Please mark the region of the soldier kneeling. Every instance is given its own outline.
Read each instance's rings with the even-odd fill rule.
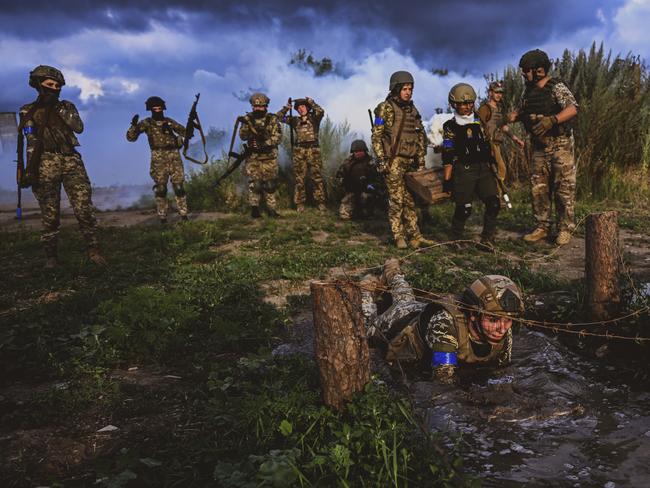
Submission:
[[[382,283],[388,288],[392,298],[392,304],[385,312],[378,314],[372,291],[377,287],[376,278],[366,278],[361,282],[363,311],[369,338],[388,342],[386,360],[416,363],[430,363],[433,379],[446,384],[456,383],[456,369],[461,364],[506,366],[511,360],[513,319],[523,314],[523,303],[520,290],[511,279],[500,275],[486,275],[476,280],[460,295],[453,295],[427,303],[417,300],[411,287],[406,280],[400,268],[398,260],[393,258],[386,261],[381,279]]]
[[[345,189],[345,194],[341,201],[339,209],[339,215],[342,220],[348,220],[354,217],[366,218],[370,216],[377,198],[379,188],[378,183],[378,176],[364,140],[354,140],[351,144],[350,155],[341,165],[336,174],[337,183]]]

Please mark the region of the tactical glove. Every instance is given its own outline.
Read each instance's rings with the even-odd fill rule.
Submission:
[[[139,120],[139,115],[137,114],[135,115],[134,115],[131,121],[131,125],[137,125],[137,124]]]
[[[452,193],[453,189],[453,180],[449,179],[451,180],[443,180],[442,187],[442,191],[446,193]]]
[[[532,130],[535,136],[540,137],[542,136],[555,125],[557,124],[557,116],[544,116],[538,123],[533,126]]]

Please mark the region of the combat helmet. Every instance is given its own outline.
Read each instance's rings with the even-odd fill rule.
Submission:
[[[397,87],[404,84],[410,84],[414,85],[414,79],[411,73],[407,71],[397,71],[392,74],[390,78],[389,85],[389,89],[391,92]]]
[[[306,98],[293,99],[294,109],[297,110],[298,106],[303,105],[307,106],[309,108]]]
[[[355,153],[353,152],[361,151],[368,152],[368,148],[364,140],[358,139],[351,142],[350,153]]]
[[[474,102],[477,97],[476,93],[472,86],[466,83],[458,83],[452,87],[449,93],[448,98],[449,103],[453,104],[465,102]]]
[[[259,92],[257,92],[252,94],[249,100],[251,106],[268,106],[270,101],[270,100],[266,94]]]
[[[517,286],[510,278],[500,275],[485,275],[474,281],[464,292],[461,299],[462,304],[466,306],[470,312],[488,313],[500,316],[518,317],[524,312],[524,306],[521,292]]]
[[[161,97],[155,96],[151,96],[145,101],[146,110],[151,111],[154,107],[158,106],[162,107],[163,110],[166,110],[166,106],[165,102]]]
[[[51,66],[45,65],[39,65],[32,70],[29,75],[29,85],[34,88],[38,88],[42,82],[46,79],[52,79],[58,82],[61,86],[65,85],[65,80],[63,75],[61,71]]]
[[[494,81],[489,84],[489,85],[488,89],[496,93],[500,93],[504,92],[504,87],[502,82],[500,81]]]
[[[535,49],[524,53],[520,59],[519,66],[522,70],[526,71],[530,69],[535,69],[539,67],[543,67],[548,74],[551,66],[551,63],[547,53],[539,49]]]

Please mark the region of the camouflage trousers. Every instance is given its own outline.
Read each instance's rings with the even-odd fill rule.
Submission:
[[[413,166],[413,162],[410,158],[395,157],[390,164],[388,172],[385,176],[385,181],[388,193],[389,202],[388,215],[390,227],[395,240],[399,238],[408,238],[413,239],[420,238],[421,234],[418,226],[416,208],[413,197],[406,185],[404,175]]]
[[[155,184],[154,189],[157,213],[158,217],[162,219],[166,218],[168,210],[167,193],[167,185],[170,179],[174,190],[178,213],[182,216],[186,216],[188,212],[187,199],[184,187],[185,177],[183,163],[179,153],[178,149],[152,149],[151,154],[151,158],[150,175]]]
[[[545,145],[533,149],[531,164],[531,186],[533,211],[538,227],[550,230],[551,224],[551,211],[552,201],[555,200],[555,207],[557,218],[558,231],[572,231],[575,227],[575,212],[576,170],[574,158],[573,137],[561,136],[559,137],[547,137]]]
[[[306,200],[305,185],[308,170],[314,186],[313,198],[319,204],[325,204],[325,198],[324,185],[322,175],[322,159],[319,147],[303,147],[297,146],[294,148],[293,161],[293,172],[295,181],[294,194],[294,204],[303,206]]]
[[[275,192],[277,187],[278,167],[278,163],[276,158],[261,158],[258,154],[253,154],[247,159],[245,169],[248,180],[248,201],[251,206],[259,206],[262,199],[264,199],[267,209],[276,209],[276,199]]]
[[[93,247],[97,245],[96,230],[97,226],[92,199],[92,193],[90,181],[81,158],[78,154],[66,155],[44,152],[41,159],[37,181],[32,188],[40,206],[43,229],[41,240],[48,255],[55,254],[60,223],[60,211],[61,185],[65,190],[83,236],[88,246]]]
[[[367,193],[356,194],[351,192],[345,194],[341,201],[339,208],[339,217],[343,220],[348,220],[352,219],[353,215],[361,210],[358,206],[367,208],[368,201],[371,195]]]

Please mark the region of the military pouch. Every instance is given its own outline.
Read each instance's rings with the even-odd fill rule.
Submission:
[[[394,338],[390,341],[386,355],[386,361],[398,361],[411,362],[420,361],[423,357],[425,353],[425,348],[417,329],[417,324],[412,324],[407,326]]]

